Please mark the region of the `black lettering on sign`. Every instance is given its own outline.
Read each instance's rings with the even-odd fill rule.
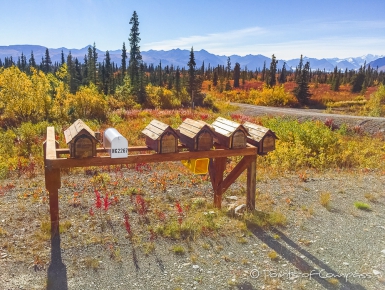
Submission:
[[[128,148],[116,148],[111,150],[113,154],[114,153],[117,154],[124,153],[128,153]]]

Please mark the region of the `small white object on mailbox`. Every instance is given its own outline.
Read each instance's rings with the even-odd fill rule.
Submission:
[[[104,133],[103,140],[103,144],[104,148],[108,150],[108,154],[109,153],[111,158],[124,158],[128,156],[128,143],[127,139],[122,136],[115,128],[108,128]]]

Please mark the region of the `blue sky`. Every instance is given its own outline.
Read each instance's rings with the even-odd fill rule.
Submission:
[[[385,0],[348,1],[344,0],[293,0],[289,1],[229,0],[216,1],[212,0],[135,0],[0,0],[1,13],[0,22],[0,45],[31,44],[41,45],[51,48],[82,48],[95,42],[97,48],[103,50],[120,50],[124,41],[127,46],[131,26],[129,21],[135,9],[139,17],[140,45],[142,51],[152,50],[189,49],[193,46],[195,51],[203,49],[218,55],[234,55],[261,54],[269,57],[273,54],[280,59],[298,58],[302,54],[309,57],[323,58],[336,57],[345,58],[370,54],[385,55]]]

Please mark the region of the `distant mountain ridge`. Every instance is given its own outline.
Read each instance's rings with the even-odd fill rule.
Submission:
[[[333,71],[335,67],[342,70],[357,70],[365,63],[376,69],[385,71],[385,55],[368,55],[357,57],[351,57],[343,59],[335,58],[326,58],[320,59],[304,57],[303,61],[309,61],[312,70],[321,69],[319,70]],[[222,55],[217,55],[210,53],[204,50],[194,51],[195,60],[198,68],[204,63],[206,68],[210,65],[210,67],[215,67],[219,65],[227,65],[227,59],[229,56],[232,67],[238,62],[242,68],[247,67],[248,70],[262,70],[265,62],[267,69],[270,65],[271,57],[267,57],[260,54],[256,55],[249,54],[245,56],[233,55],[228,56]],[[162,66],[187,67],[190,52],[189,50],[174,49],[166,51],[149,50],[141,52],[143,60],[148,65],[152,64],[155,66],[161,62]],[[0,58],[3,62],[5,57],[12,57],[14,62],[24,53],[28,62],[32,51],[36,62],[40,63],[45,54],[46,47],[37,45],[12,45],[8,46],[0,46]],[[53,63],[57,62],[61,63],[61,52],[64,52],[65,60],[70,51],[72,56],[82,62],[87,54],[89,46],[79,49],[56,48],[56,49],[49,48],[50,57]],[[299,58],[287,60],[278,60],[278,69],[282,68],[284,61],[287,69],[294,69],[299,63]],[[121,50],[109,50],[111,60],[119,66],[121,63]],[[99,62],[103,62],[105,55],[105,51],[97,50]]]

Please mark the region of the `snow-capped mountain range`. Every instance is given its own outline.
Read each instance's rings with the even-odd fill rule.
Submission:
[[[312,70],[319,70],[333,71],[335,67],[344,71],[345,69],[352,70],[356,70],[365,64],[369,65],[373,68],[385,71],[385,55],[377,55],[367,54],[367,55],[342,59],[338,58],[327,58],[319,59],[307,57],[303,58],[304,62],[309,61]],[[203,61],[206,69],[209,65],[213,67],[220,65],[227,65],[227,59],[229,56],[232,68],[238,62],[242,68],[247,67],[248,70],[262,70],[265,62],[267,68],[270,66],[271,58],[259,54],[254,56],[250,54],[245,56],[233,55],[228,56],[222,55],[217,55],[210,53],[205,50],[194,51],[195,60],[198,67],[202,67]],[[164,51],[150,50],[141,52],[143,60],[148,65],[152,64],[156,67],[160,62],[163,67],[172,65],[175,67],[186,67],[189,59],[190,50],[173,49],[168,51]],[[37,45],[12,45],[8,46],[0,46],[0,58],[3,62],[6,57],[11,57],[15,63],[23,53],[26,57],[28,62],[33,50],[34,58],[38,64],[45,55],[46,47]],[[57,49],[48,48],[52,63],[61,62],[61,52],[63,51],[65,59],[70,51],[72,56],[78,58],[79,62],[83,62],[88,50],[88,46],[80,49],[55,48]],[[287,69],[294,69],[299,63],[299,58],[295,59],[285,60],[279,60],[277,66],[280,70],[285,62]],[[120,66],[122,50],[114,50],[109,52],[111,60]],[[103,62],[105,55],[105,51],[97,50],[99,62]]]

